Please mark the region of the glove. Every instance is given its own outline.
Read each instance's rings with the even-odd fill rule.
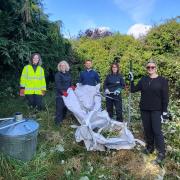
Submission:
[[[21,88],[20,91],[19,95],[21,96],[25,96],[25,95],[24,92],[25,94],[25,89],[23,88]]]
[[[74,91],[76,88],[76,86],[71,86],[70,88]]]
[[[46,92],[45,90],[41,90],[42,96],[44,96]]]
[[[76,87],[78,87],[82,86],[82,83],[76,83]]]
[[[63,91],[63,96],[67,97],[68,95],[67,91]]]
[[[167,112],[163,112],[163,114],[161,116],[161,123],[167,123],[169,119],[168,113]]]
[[[107,95],[111,94],[110,93],[109,89],[105,89],[105,94]]]
[[[121,92],[121,88],[117,88],[119,89],[115,90],[113,94],[115,95],[119,95]]]
[[[129,72],[128,77],[130,81],[134,81],[134,76],[132,72]]]

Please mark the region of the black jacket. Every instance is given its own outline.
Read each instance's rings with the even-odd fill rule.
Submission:
[[[63,72],[57,72],[55,76],[55,81],[56,91],[57,95],[62,95],[63,91],[67,91],[67,89],[71,86],[72,80],[71,76],[69,72],[61,73]]]
[[[110,92],[112,92],[118,89],[118,88],[122,88],[122,90],[125,86],[125,83],[123,78],[121,74],[117,73],[119,74],[108,74],[104,82],[104,90],[107,89],[109,89]]]
[[[168,82],[164,77],[160,76],[159,76],[156,78],[151,78],[148,76],[143,76],[135,87],[134,82],[131,82],[131,92],[135,92],[139,91],[141,92],[140,109],[143,110],[153,110],[158,111],[167,112],[168,100],[169,100],[168,91]]]

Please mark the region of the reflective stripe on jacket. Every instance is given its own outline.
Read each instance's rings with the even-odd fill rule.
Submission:
[[[42,95],[42,90],[46,90],[46,83],[45,79],[44,70],[41,66],[37,66],[37,68],[35,72],[32,66],[33,65],[28,65],[24,67],[22,73],[20,81],[20,86],[25,88],[25,94],[35,94]]]

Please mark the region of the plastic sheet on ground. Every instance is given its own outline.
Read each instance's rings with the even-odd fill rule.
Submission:
[[[68,92],[68,96],[63,98],[64,102],[68,109],[72,112],[79,122],[81,126],[76,126],[76,130],[75,134],[76,142],[84,141],[86,148],[91,151],[94,150],[98,150],[103,151],[107,149],[132,149],[136,145],[136,141],[142,145],[145,143],[140,140],[135,139],[131,132],[127,127],[127,123],[122,123],[111,119],[106,111],[101,111],[101,98],[99,90],[99,87],[93,86],[83,85],[85,86],[78,85],[75,91],[69,88],[67,92]]]

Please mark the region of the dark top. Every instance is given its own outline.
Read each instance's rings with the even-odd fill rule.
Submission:
[[[55,76],[55,80],[56,90],[57,95],[62,95],[63,93],[63,91],[67,91],[67,90],[71,85],[72,80],[71,76],[69,72],[61,73],[63,72],[57,72]]]
[[[108,74],[104,82],[104,90],[107,89],[109,89],[110,92],[113,92],[119,88],[123,89],[125,87],[125,83],[123,78],[121,74],[117,73],[118,74]]]
[[[33,64],[32,66],[34,70],[35,73],[38,65],[39,64],[35,65]]]
[[[134,86],[134,82],[131,82],[131,92],[135,92],[139,91],[141,92],[140,109],[143,110],[153,110],[158,111],[167,112],[167,108],[169,99],[168,94],[168,81],[163,77],[159,76],[156,78],[150,78],[149,76],[146,76],[142,77],[136,86]]]
[[[89,70],[84,70],[84,71],[80,73],[79,83],[83,84],[81,85],[86,85],[95,86],[100,83],[100,81],[99,76],[97,72],[91,69],[92,70],[87,71]]]

